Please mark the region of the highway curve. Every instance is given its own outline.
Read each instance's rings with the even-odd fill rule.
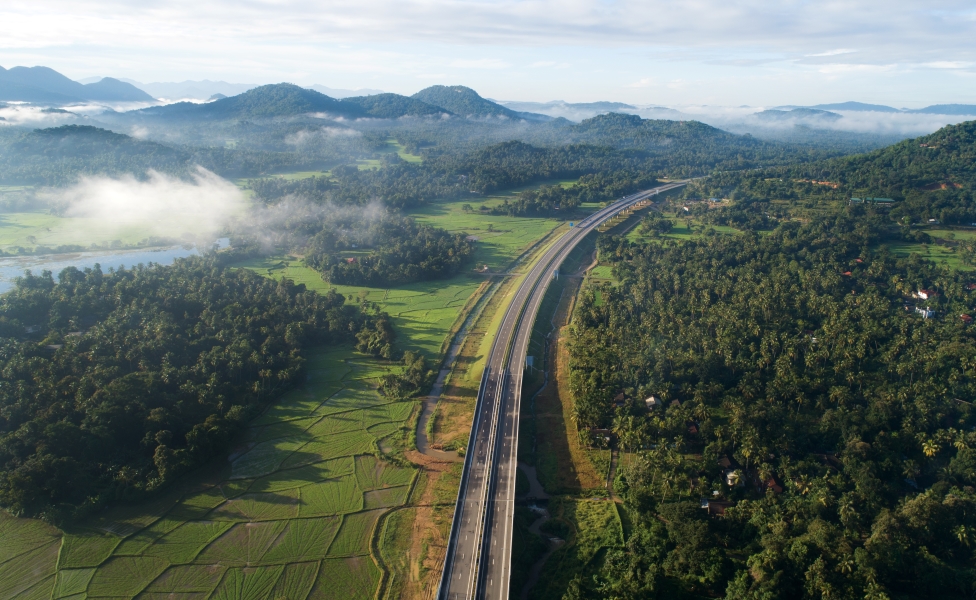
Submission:
[[[549,283],[564,260],[584,237],[603,222],[636,203],[687,183],[683,181],[667,184],[623,198],[584,219],[570,229],[550,247],[523,280],[506,312],[491,349],[481,383],[453,522],[438,595],[441,600],[484,598],[508,600],[509,594],[517,451],[523,365],[535,318]]]

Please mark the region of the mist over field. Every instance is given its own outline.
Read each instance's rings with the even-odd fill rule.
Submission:
[[[232,219],[242,213],[246,205],[244,194],[232,183],[201,167],[197,168],[188,181],[150,170],[144,180],[132,176],[114,177],[83,177],[76,184],[61,190],[48,190],[41,193],[49,203],[64,206],[64,216],[96,220],[113,226],[119,231],[139,228],[156,237],[213,236],[228,226]]]

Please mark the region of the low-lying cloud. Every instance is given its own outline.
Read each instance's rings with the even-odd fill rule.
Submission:
[[[46,192],[48,201],[63,206],[65,216],[93,221],[99,228],[113,230],[119,233],[141,231],[148,236],[173,238],[186,237],[214,237],[227,227],[233,218],[243,213],[246,206],[244,195],[234,184],[199,166],[188,181],[149,170],[144,180],[129,176],[114,178],[101,176],[84,178],[70,188]]]
[[[362,132],[351,128],[329,127],[320,127],[322,128],[310,130],[308,129],[301,130],[289,135],[285,137],[285,142],[290,145],[300,146],[310,142],[319,141],[324,139],[341,138],[354,138],[363,136]]]
[[[0,125],[15,125],[35,127],[51,127],[65,124],[82,122],[85,118],[71,111],[45,109],[40,107],[22,104],[9,104],[5,106],[0,105]]]

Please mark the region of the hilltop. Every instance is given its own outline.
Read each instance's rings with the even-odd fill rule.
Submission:
[[[392,93],[382,93],[380,94],[345,98],[345,102],[359,107],[364,113],[376,118],[396,118],[408,116],[452,115],[451,111],[422,101],[414,98]]]
[[[434,85],[414,94],[412,98],[440,107],[460,116],[476,118],[493,118],[514,120],[545,121],[551,119],[544,115],[514,111],[482,97],[473,89],[463,86],[452,86]]]

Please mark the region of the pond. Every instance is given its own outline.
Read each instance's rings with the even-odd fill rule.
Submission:
[[[0,258],[0,293],[4,293],[14,288],[16,278],[22,276],[27,269],[36,275],[50,269],[56,278],[61,270],[73,266],[79,269],[93,268],[97,263],[105,273],[111,268],[117,269],[123,266],[129,267],[140,264],[154,263],[164,265],[172,264],[176,259],[200,254],[200,250],[195,246],[178,246],[122,250],[102,250],[86,252],[8,257]],[[229,247],[229,238],[221,238],[213,244],[219,249]]]

